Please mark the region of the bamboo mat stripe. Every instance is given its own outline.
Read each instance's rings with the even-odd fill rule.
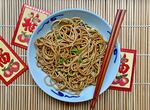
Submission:
[[[150,25],[123,25],[120,27],[125,28],[149,28],[150,26]],[[16,26],[14,25],[0,25],[0,27],[10,27],[14,28]]]
[[[45,10],[51,10],[52,13],[62,9],[71,8],[80,8],[88,10],[93,12],[105,19],[112,25],[115,15],[116,9],[120,8],[127,9],[127,14],[122,26],[119,39],[122,48],[137,49],[137,57],[136,55],[137,60],[135,70],[133,85],[133,89],[131,93],[120,91],[108,90],[103,94],[99,96],[97,105],[96,106],[96,110],[150,110],[150,0],[0,0],[0,33],[7,42],[10,43],[12,38],[15,26],[17,22],[21,7],[23,3],[27,3],[38,8]],[[44,93],[35,83],[30,75],[29,71],[27,71],[9,86],[5,86],[0,80],[0,110],[88,110],[90,102],[89,101],[81,103],[67,103],[56,100]],[[12,47],[19,55],[26,63],[26,50],[13,46]]]
[[[23,87],[27,87],[38,86],[36,84],[32,85],[20,84],[11,84],[10,86],[9,84],[9,88],[11,86],[15,87],[13,86]],[[133,83],[133,85],[150,85],[150,83]],[[8,87],[5,85],[5,84],[0,84],[0,86]]]

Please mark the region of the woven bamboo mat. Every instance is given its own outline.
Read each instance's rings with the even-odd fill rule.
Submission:
[[[122,8],[127,9],[127,14],[121,29],[120,36],[120,42],[122,47],[127,48],[133,49],[137,49],[137,61],[135,71],[133,89],[131,93],[126,92],[122,92],[111,90],[106,91],[105,93],[99,96],[97,105],[95,110],[150,110],[150,0],[30,0],[30,5],[43,9],[47,9],[53,12],[66,8],[81,8],[89,10],[99,15],[105,19],[112,25],[114,19],[115,13],[117,8]],[[34,82],[28,70],[26,73],[25,73],[16,80],[7,88],[0,80],[0,110],[87,110],[89,106],[90,102],[76,103],[67,103],[56,100],[47,95],[42,91],[37,86]],[[20,10],[23,3],[27,3],[27,0],[0,0],[0,33],[6,41],[10,43],[13,35],[14,27],[17,21]],[[26,51],[17,47],[11,46],[19,55],[26,62]]]

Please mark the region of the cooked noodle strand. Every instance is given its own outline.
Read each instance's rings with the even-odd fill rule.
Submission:
[[[36,57],[38,66],[51,78],[53,82],[52,86],[53,86],[57,89],[62,90],[66,90],[66,89],[73,92],[79,93],[86,87],[90,85],[94,85],[96,84],[97,76],[100,70],[100,69],[107,45],[107,42],[103,39],[102,35],[98,33],[99,32],[89,26],[85,23],[79,18],[77,17],[73,17],[75,18],[65,18],[58,20],[55,21],[52,26],[52,30],[51,30],[43,37],[39,38],[35,41],[35,45],[37,48],[37,52]]]

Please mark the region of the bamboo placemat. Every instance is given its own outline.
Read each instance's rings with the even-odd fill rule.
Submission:
[[[150,0],[30,0],[30,5],[43,9],[50,10],[53,12],[66,8],[81,8],[89,10],[99,15],[105,19],[112,25],[114,19],[115,13],[117,8],[122,8],[127,9],[127,14],[121,29],[120,38],[121,47],[133,49],[137,49],[137,61],[135,71],[133,89],[131,93],[111,90],[106,91],[105,93],[99,96],[97,105],[96,106],[96,110],[150,110]],[[76,103],[67,103],[56,100],[44,93],[34,82],[28,70],[8,87],[6,87],[0,80],[0,110],[87,110],[89,106],[90,102]],[[15,26],[18,19],[18,16],[21,10],[22,3],[27,3],[27,0],[0,0],[0,33],[6,41],[10,43],[13,35],[14,30],[14,26]],[[26,51],[17,47],[11,46],[19,55],[26,62]]]

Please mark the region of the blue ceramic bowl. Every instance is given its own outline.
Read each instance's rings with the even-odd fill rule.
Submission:
[[[33,33],[28,46],[27,57],[28,64],[30,72],[33,78],[36,83],[44,92],[53,97],[59,100],[67,102],[79,102],[86,101],[92,99],[95,87],[96,86],[90,86],[85,88],[78,96],[76,95],[72,95],[65,92],[59,91],[56,90],[52,87],[47,86],[44,82],[44,78],[48,75],[42,71],[37,65],[37,62],[35,58],[36,56],[36,48],[34,44],[35,40],[45,35],[51,28],[52,22],[58,19],[64,18],[79,17],[83,20],[89,25],[96,29],[97,30],[103,35],[104,39],[108,41],[109,37],[110,37],[111,27],[106,21],[99,16],[91,12],[85,10],[77,9],[68,9],[66,10],[59,11],[49,16],[44,20],[40,23]],[[120,62],[120,45],[118,41],[115,46],[114,51],[111,58],[107,71],[102,87],[100,93],[101,94],[108,89],[115,77],[118,71],[119,66]]]

